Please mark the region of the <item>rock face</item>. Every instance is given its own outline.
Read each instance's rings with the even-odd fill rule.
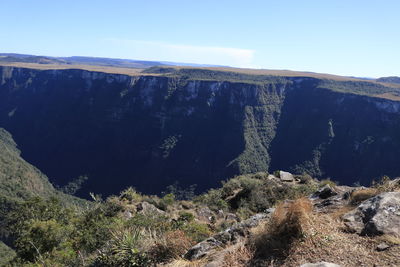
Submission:
[[[388,234],[400,237],[400,192],[387,192],[368,199],[361,204],[354,210],[348,213],[343,216],[345,223],[349,230],[364,235],[375,235]]]
[[[316,263],[307,263],[300,266],[301,267],[340,267],[342,266],[333,263],[323,262],[320,262]]]
[[[385,174],[392,176],[400,174],[400,166],[396,160],[400,146],[399,134],[400,124],[400,102],[352,94],[347,92],[383,94],[388,89],[373,83],[328,81],[309,77],[254,76],[204,70],[193,70],[187,69],[173,75],[162,73],[133,76],[76,70],[37,70],[22,68],[0,67],[0,125],[12,134],[26,160],[36,166],[50,177],[53,183],[61,186],[85,173],[89,178],[78,193],[86,198],[90,191],[105,195],[119,192],[131,184],[143,193],[159,193],[177,180],[183,188],[196,183],[199,191],[219,186],[220,181],[239,174],[266,171],[285,170],[298,174],[306,171],[314,177],[328,176],[340,182],[352,183],[357,181],[369,183],[370,179]],[[283,175],[284,179],[293,180],[290,176]]]
[[[228,244],[234,244],[240,240],[248,235],[250,229],[256,226],[262,221],[270,217],[270,215],[273,211],[273,209],[269,209],[267,213],[257,214],[246,220],[242,222],[234,224],[233,226],[199,243],[194,246],[185,254],[185,258],[190,260],[194,260],[199,259],[208,255],[212,251],[220,247],[222,247]]]

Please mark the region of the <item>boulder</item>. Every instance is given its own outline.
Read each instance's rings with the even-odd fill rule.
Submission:
[[[211,252],[220,247],[224,246],[228,244],[235,244],[244,237],[248,235],[250,229],[256,226],[262,221],[270,217],[271,213],[275,210],[269,209],[267,213],[263,213],[257,214],[242,222],[237,223],[223,231],[218,233],[211,237],[199,243],[194,246],[185,254],[185,258],[189,260],[194,260],[199,259],[207,255]]]
[[[165,212],[159,209],[152,204],[149,203],[144,201],[145,202],[140,202],[136,207],[138,213],[141,213],[151,215],[164,215],[165,213]]]
[[[354,210],[346,214],[342,217],[348,229],[359,234],[372,236],[375,235],[388,234],[400,237],[400,192],[387,192],[378,195],[367,200],[362,203]]]
[[[384,251],[388,249],[389,248],[391,247],[387,244],[383,242],[384,243],[380,243],[376,248],[377,251]]]
[[[328,184],[321,188],[316,192],[314,193],[312,197],[315,198],[326,199],[330,197],[334,196],[338,194],[335,189]]]
[[[283,171],[279,171],[279,173],[280,179],[284,182],[294,182],[295,180],[294,176],[291,173]]]
[[[320,262],[316,263],[307,263],[300,266],[301,267],[340,267],[342,266],[333,263],[323,262]]]
[[[196,210],[197,218],[202,221],[204,221],[210,223],[211,223],[215,221],[215,217],[213,212],[207,207],[202,207]]]
[[[199,243],[194,246],[185,254],[185,258],[191,260],[199,259],[202,258],[207,255],[209,251],[216,248],[221,246],[222,244],[221,242],[217,240],[213,237],[211,237],[206,240]]]

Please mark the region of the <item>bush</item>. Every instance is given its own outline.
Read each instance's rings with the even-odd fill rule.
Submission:
[[[31,222],[25,231],[21,232],[21,233],[14,243],[16,251],[19,257],[24,260],[33,262],[37,260],[43,254],[52,252],[60,243],[64,242],[68,235],[63,228],[59,223],[52,219],[47,221],[40,221],[36,220]]]
[[[164,211],[166,211],[167,210],[169,206],[173,205],[175,202],[175,195],[173,193],[169,193],[165,195],[157,202],[156,207]]]
[[[122,200],[124,200],[130,202],[138,202],[142,201],[142,195],[136,191],[133,187],[128,187],[126,190],[122,191],[119,198]]]
[[[138,267],[147,266],[150,264],[150,260],[147,255],[142,249],[142,238],[143,240],[142,231],[138,228],[127,228],[123,229],[115,230],[111,232],[111,239],[108,245],[105,249],[101,251],[95,261],[95,266],[119,266],[123,267],[136,266]]]
[[[73,233],[73,244],[75,249],[85,251],[89,253],[95,251],[96,249],[101,247],[111,238],[110,231],[115,222],[116,218],[110,217],[105,215],[104,210],[100,207],[88,211],[81,216],[75,220],[75,225]]]
[[[301,185],[302,184],[307,184],[313,182],[314,179],[308,174],[305,174],[301,175],[297,175],[296,178],[299,179]]]
[[[179,213],[179,217],[178,220],[186,222],[192,222],[194,219],[195,218],[193,214],[189,212],[187,212],[183,211]]]
[[[136,214],[136,215],[127,221],[126,225],[130,227],[135,227],[147,230],[148,231],[156,231],[162,233],[169,231],[172,229],[172,225],[168,217],[164,215],[160,215],[154,214],[154,216],[150,216],[142,214]]]
[[[185,234],[192,240],[197,243],[204,240],[210,236],[212,235],[212,231],[210,230],[206,224],[202,224],[193,222],[191,223],[184,225],[182,229]]]
[[[194,201],[202,204],[215,211],[220,210],[228,210],[229,207],[227,202],[222,198],[222,194],[221,190],[214,189],[210,189],[208,192],[197,197],[196,197]]]

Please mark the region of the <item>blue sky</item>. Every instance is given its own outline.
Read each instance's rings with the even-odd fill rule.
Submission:
[[[226,65],[241,67],[310,71],[352,76],[373,77],[400,75],[400,0],[277,0],[273,1],[177,0],[115,0],[111,1],[71,0],[0,0],[0,52],[9,52],[56,56],[92,56]]]

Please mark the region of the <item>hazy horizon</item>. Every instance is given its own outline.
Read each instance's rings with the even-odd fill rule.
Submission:
[[[166,2],[160,1],[145,2],[120,0],[111,4],[107,1],[89,1],[81,2],[40,0],[20,2],[8,0],[2,0],[3,13],[0,19],[1,25],[7,25],[0,34],[2,42],[0,52],[62,57],[73,56],[82,56],[185,63],[238,67],[302,71],[362,77],[400,76],[400,53],[397,49],[400,37],[397,33],[400,23],[397,13],[400,8],[400,2],[392,0],[376,1],[348,1],[340,0],[330,3],[315,0],[297,1],[217,1],[188,2],[175,0]]]

